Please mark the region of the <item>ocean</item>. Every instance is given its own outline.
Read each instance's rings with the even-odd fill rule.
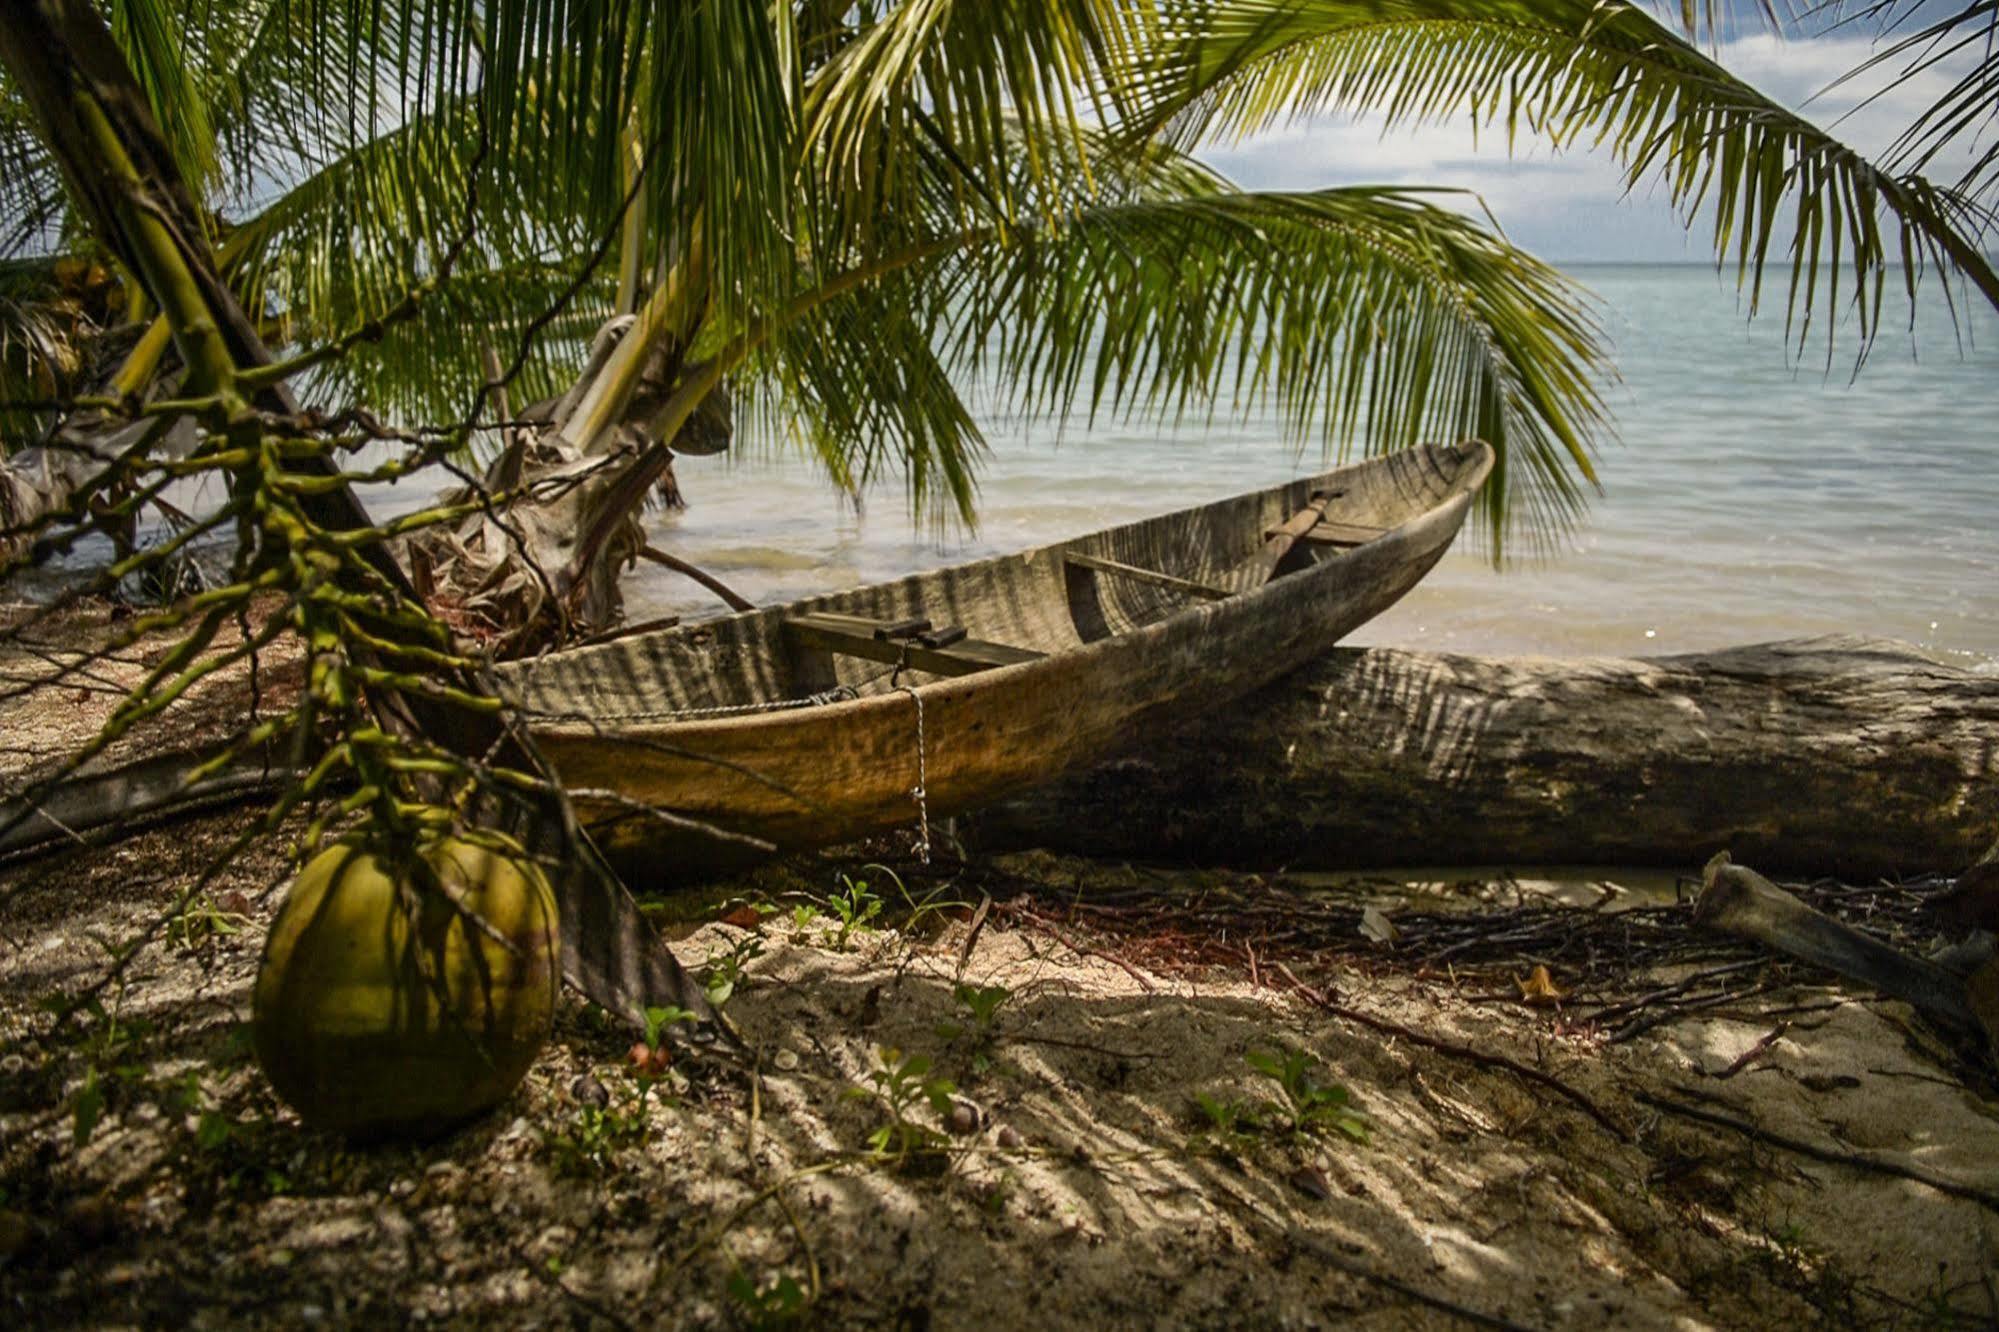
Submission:
[[[1569,271],[1596,294],[1622,379],[1607,392],[1618,434],[1597,459],[1603,490],[1580,525],[1550,554],[1496,569],[1468,532],[1422,586],[1350,641],[1475,652],[1652,655],[1813,634],[1859,633],[1908,639],[1980,669],[1999,670],[1999,314],[1962,300],[1958,327],[1932,284],[1912,326],[1892,281],[1888,325],[1856,378],[1852,338],[1842,333],[1829,365],[1820,337],[1801,353],[1787,341],[1781,306],[1785,274],[1765,279],[1780,308],[1748,321],[1729,276],[1700,265],[1578,266]],[[750,443],[729,457],[681,459],[677,471],[690,508],[652,517],[654,542],[702,566],[761,604],[891,577],[935,565],[1031,546],[1324,469],[1319,443],[1298,446],[1267,413],[1226,414],[1173,427],[1150,422],[981,419],[993,449],[982,470],[978,530],[940,532],[911,514],[899,479],[889,478],[854,507],[802,456]],[[718,613],[713,597],[682,577],[648,565],[626,583],[632,618]]]

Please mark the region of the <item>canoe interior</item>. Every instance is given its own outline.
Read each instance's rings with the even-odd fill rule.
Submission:
[[[1395,529],[1463,493],[1468,473],[1485,465],[1483,445],[1420,447],[1252,493],[1029,550],[699,623],[660,630],[506,667],[502,685],[539,725],[581,724],[598,730],[759,712],[790,701],[874,695],[890,689],[891,664],[800,646],[783,622],[802,613],[827,612],[891,621],[922,617],[939,626],[961,626],[970,637],[1051,656],[1150,625],[1212,599],[1213,591],[1246,591],[1258,577],[1249,567],[1263,546],[1266,532],[1296,514],[1315,493],[1331,492],[1324,521],[1360,531]],[[1349,554],[1348,546],[1300,542],[1277,571],[1280,579]],[[1103,561],[1163,574],[1209,589],[1208,595],[1104,570]],[[1097,568],[1068,563],[1069,551],[1096,558]],[[913,670],[900,678],[919,685],[937,677]]]

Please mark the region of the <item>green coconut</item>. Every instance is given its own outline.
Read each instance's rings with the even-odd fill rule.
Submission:
[[[419,850],[420,865],[398,859],[377,842],[343,841],[318,854],[298,875],[268,936],[254,994],[253,1045],[274,1089],[311,1126],[363,1138],[435,1136],[492,1107],[512,1092],[549,1036],[559,982],[558,917],[553,892],[538,866],[461,840],[444,838]]]

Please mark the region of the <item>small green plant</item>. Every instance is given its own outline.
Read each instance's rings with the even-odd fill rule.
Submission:
[[[983,1074],[991,1067],[997,1013],[1012,996],[1012,991],[1004,985],[978,986],[962,982],[953,987],[953,1000],[969,1019],[969,1023],[953,1021],[940,1024],[937,1029],[940,1036],[953,1041],[969,1036],[971,1046],[970,1061],[973,1074]]]
[[[954,910],[969,910],[973,904],[951,896],[952,883],[940,883],[933,886],[920,899],[911,893],[899,876],[886,866],[871,863],[863,868],[881,871],[893,883],[907,910],[899,927],[910,933],[927,932],[940,926],[945,913]]]
[[[87,1144],[102,1116],[105,1106],[104,1088],[96,1070],[91,1069],[72,1103],[72,1135],[74,1146],[80,1149]]]
[[[867,1138],[868,1149],[877,1157],[900,1164],[919,1154],[933,1150],[945,1140],[942,1132],[913,1120],[912,1113],[925,1102],[940,1119],[951,1114],[956,1084],[947,1079],[929,1076],[933,1061],[924,1054],[904,1055],[893,1047],[878,1050],[878,1066],[867,1075],[868,1087],[849,1087],[847,1097],[876,1100],[885,1111],[887,1121]]]
[[[1370,1127],[1367,1119],[1352,1107],[1348,1090],[1337,1084],[1319,1084],[1311,1075],[1316,1060],[1300,1050],[1275,1052],[1251,1050],[1244,1057],[1251,1069],[1276,1083],[1284,1096],[1282,1101],[1265,1102],[1268,1109],[1279,1115],[1290,1132],[1298,1136],[1322,1136],[1335,1132],[1357,1142],[1366,1143]]]
[[[841,922],[833,940],[835,947],[844,951],[855,933],[868,931],[883,909],[883,902],[865,879],[854,879],[842,873],[840,877],[842,886],[829,900],[828,906]]]
[[[610,1169],[618,1153],[645,1140],[650,1126],[650,1093],[653,1080],[641,1076],[633,1092],[621,1104],[580,1105],[572,1123],[548,1136],[547,1143],[559,1172],[579,1176],[603,1174]]]
[[[645,1044],[652,1049],[660,1048],[667,1028],[677,1024],[692,1021],[698,1016],[690,1011],[676,1006],[648,1007],[644,1012],[645,1024]]]
[[[650,1128],[652,1104],[657,1100],[671,1105],[671,1098],[654,1092],[670,1071],[671,1055],[665,1043],[669,1028],[695,1019],[696,1014],[675,1005],[645,1008],[643,1040],[631,1045],[623,1071],[604,1070],[602,1104],[580,1103],[573,1121],[567,1126],[550,1134],[546,1141],[558,1170],[571,1175],[600,1174],[608,1170],[619,1152],[644,1140]],[[617,1085],[624,1093],[614,1101],[610,1086]]]
[[[145,1082],[147,1070],[143,1062],[142,1046],[153,1029],[144,1019],[123,1019],[94,997],[78,1009],[93,1020],[81,1048],[89,1070],[71,1105],[72,1133],[76,1148],[87,1144],[111,1102],[112,1093],[118,1093],[121,1105],[125,1091]]]
[[[1005,985],[975,986],[968,983],[959,983],[953,990],[954,1001],[966,1010],[973,1021],[975,1034],[983,1037],[991,1034],[998,1010],[1012,997],[1012,990]]]
[[[205,1152],[219,1152],[236,1137],[236,1125],[211,1104],[199,1069],[190,1069],[184,1076],[174,1099],[182,1114],[196,1115],[195,1142]]]
[[[638,1081],[642,1096],[665,1076],[672,1063],[672,1054],[665,1041],[667,1027],[693,1020],[696,1014],[676,1006],[648,1007],[644,1013],[645,1022],[644,1039],[632,1045],[627,1054],[627,1063]]]
[[[794,931],[801,933],[809,933],[819,918],[820,911],[817,905],[810,903],[796,905],[793,909],[792,920]]]
[[[101,1000],[92,997],[79,1010],[93,1020],[93,1025],[83,1045],[85,1055],[95,1067],[129,1080],[144,1073],[143,1067],[135,1062],[145,1040],[152,1032],[152,1025],[144,1019],[126,1019],[107,1009]]]
[[[792,1326],[800,1319],[808,1304],[807,1292],[788,1274],[781,1274],[768,1284],[761,1284],[737,1267],[728,1278],[726,1286],[729,1295],[739,1308],[749,1326],[755,1329],[774,1329]]]
[[[717,950],[708,956],[704,973],[704,989],[709,1003],[718,1010],[730,1000],[745,977],[747,965],[765,952],[765,943],[761,937],[751,934],[738,939],[732,946]]]
[[[1225,1099],[1198,1092],[1194,1099],[1204,1123],[1196,1135],[1197,1143],[1216,1151],[1232,1155],[1242,1151],[1251,1144],[1262,1126],[1255,1106],[1239,1099]]]
[[[169,946],[182,951],[198,952],[222,938],[238,935],[251,923],[249,916],[239,911],[225,909],[205,894],[187,902],[167,923],[165,937]]]
[[[1780,1225],[1766,1229],[1767,1244],[1761,1251],[1757,1262],[1768,1280],[1808,1302],[1827,1326],[1853,1326],[1862,1322],[1860,1304],[1861,1284],[1833,1255],[1810,1241],[1803,1227],[1788,1218]],[[1969,1325],[1969,1320],[1960,1320],[1945,1301],[1943,1321],[1935,1321],[1919,1312],[1913,1326],[1959,1327]]]

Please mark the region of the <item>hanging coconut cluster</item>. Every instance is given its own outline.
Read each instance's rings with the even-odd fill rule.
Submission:
[[[342,840],[319,854],[298,875],[268,937],[253,1001],[255,1054],[279,1094],[313,1127],[364,1138],[434,1136],[497,1104],[514,1089],[549,1036],[559,982],[558,915],[552,888],[533,862],[447,837],[412,849],[369,840]]]

